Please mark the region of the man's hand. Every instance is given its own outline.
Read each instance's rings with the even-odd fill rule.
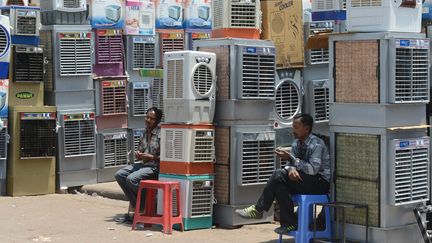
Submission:
[[[276,149],[275,148],[274,153],[278,156],[283,160],[287,160],[291,162],[292,162],[292,161],[295,157],[292,155],[290,151],[281,149]]]
[[[138,151],[135,151],[135,158],[138,160],[144,160],[142,161],[146,162],[154,160],[154,156],[152,154],[146,153],[142,153]]]
[[[288,172],[288,176],[291,181],[296,181],[294,182],[302,181],[302,179],[300,175],[296,169],[292,169]]]

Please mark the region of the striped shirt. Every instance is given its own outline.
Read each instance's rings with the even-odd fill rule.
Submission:
[[[291,162],[289,165],[285,166],[285,170],[289,171],[294,168],[307,174],[311,175],[315,175],[319,174],[324,179],[329,182],[330,180],[330,158],[328,150],[323,140],[319,138],[311,133],[306,140],[302,143],[297,139],[293,142],[292,147],[292,154],[297,158],[295,162]]]
[[[140,139],[140,142],[137,150],[143,153],[148,153],[156,156],[160,156],[160,142],[161,130],[159,126],[157,126],[152,130],[150,140],[148,141],[147,137],[148,131],[149,130],[145,129]],[[145,163],[145,165],[156,166],[154,167],[159,167],[159,162],[157,161],[149,161]]]

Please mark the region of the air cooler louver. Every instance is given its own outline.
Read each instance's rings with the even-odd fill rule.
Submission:
[[[261,19],[260,2],[255,0],[241,0],[237,1],[225,0],[212,0],[212,15],[213,29],[226,28],[249,28],[260,29]]]
[[[154,78],[152,81],[151,88],[152,106],[156,107],[161,110],[164,110],[163,101],[163,96],[164,90],[163,92],[164,83],[162,78]],[[161,121],[164,121],[164,114],[163,116]]]
[[[56,140],[57,136],[56,131],[56,113],[26,113],[22,112],[20,115],[20,157],[23,158],[48,157],[53,157],[56,153]]]
[[[81,114],[67,114],[63,115],[64,129],[64,151],[65,157],[92,155],[96,154],[95,131],[95,120],[94,113],[83,113]]]
[[[92,56],[91,33],[86,32],[78,33],[69,33],[65,32],[63,33],[59,33],[60,59],[60,76],[81,75],[88,75],[92,74]]]
[[[7,145],[9,138],[9,137],[6,126],[5,128],[4,126],[0,131],[0,159],[7,159]]]
[[[126,107],[126,81],[122,80],[118,81],[101,81],[102,95],[102,111],[103,115],[123,114],[127,112]]]
[[[329,86],[327,78],[326,80],[312,80],[306,82],[307,90],[305,96],[305,102],[306,112],[313,116],[315,122],[328,122],[329,118]]]
[[[155,53],[156,50],[155,41],[153,37],[134,37],[133,40],[133,70],[137,70],[145,68],[155,68],[156,66]]]
[[[9,18],[5,16],[0,16],[0,78],[8,78],[8,74],[10,58],[11,40],[10,31],[10,27]]]
[[[124,49],[121,31],[119,30],[97,30],[96,41],[96,54],[97,64],[110,64],[123,63]]]
[[[104,146],[104,159],[103,157],[104,164],[104,168],[126,165],[128,163],[127,156],[127,137],[125,133],[119,133],[117,134],[105,135],[103,140]]]
[[[276,116],[274,127],[277,128],[281,128],[291,126],[292,121],[293,117],[301,112],[302,99],[303,89],[301,83],[300,71],[280,70],[277,73],[276,89],[275,96],[275,103],[274,108]]]
[[[34,47],[14,46],[13,59],[12,78],[14,82],[44,82],[44,57],[42,48]]]
[[[132,88],[132,114],[135,116],[145,116],[146,114],[147,109],[150,108],[149,103],[149,99],[150,87],[149,83],[145,82],[133,82],[132,84],[131,82]]]
[[[163,57],[165,52],[178,51],[180,51],[184,50],[184,43],[185,39],[184,36],[184,32],[174,32],[172,33],[159,33],[159,44],[161,51],[160,56],[161,54],[160,61],[160,65],[164,64],[163,63]]]

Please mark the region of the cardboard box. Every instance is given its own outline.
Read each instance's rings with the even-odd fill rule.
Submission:
[[[261,0],[261,7],[263,15],[261,39],[268,39],[274,42],[276,49],[276,68],[298,68],[304,66],[304,55],[303,24],[302,17],[303,19],[302,1],[288,0]]]
[[[125,35],[155,35],[155,4],[154,0],[126,0],[125,17]]]
[[[125,0],[91,0],[90,11],[91,15],[90,20],[92,28],[99,29],[124,29],[125,20],[125,10],[124,12],[125,4]]]
[[[156,28],[161,29],[183,29],[183,18],[184,20],[183,14],[184,0],[156,0]]]
[[[198,29],[211,29],[212,27],[211,4],[211,0],[186,0],[184,12],[185,16],[184,25],[185,28]]]

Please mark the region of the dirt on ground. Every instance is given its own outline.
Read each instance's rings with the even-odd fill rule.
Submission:
[[[180,232],[175,230],[171,235],[162,234],[160,226],[131,231],[131,224],[117,222],[127,210],[128,201],[117,200],[77,193],[79,194],[58,194],[38,196],[14,197],[0,197],[0,243],[27,242],[65,242],[69,243],[125,242],[169,242],[182,243],[203,242],[214,243],[218,242],[265,243],[276,243],[278,235],[273,231],[278,225],[270,223],[266,224],[246,225],[236,229],[226,229],[215,227],[211,229],[203,229]],[[287,236],[284,242],[294,242]]]

